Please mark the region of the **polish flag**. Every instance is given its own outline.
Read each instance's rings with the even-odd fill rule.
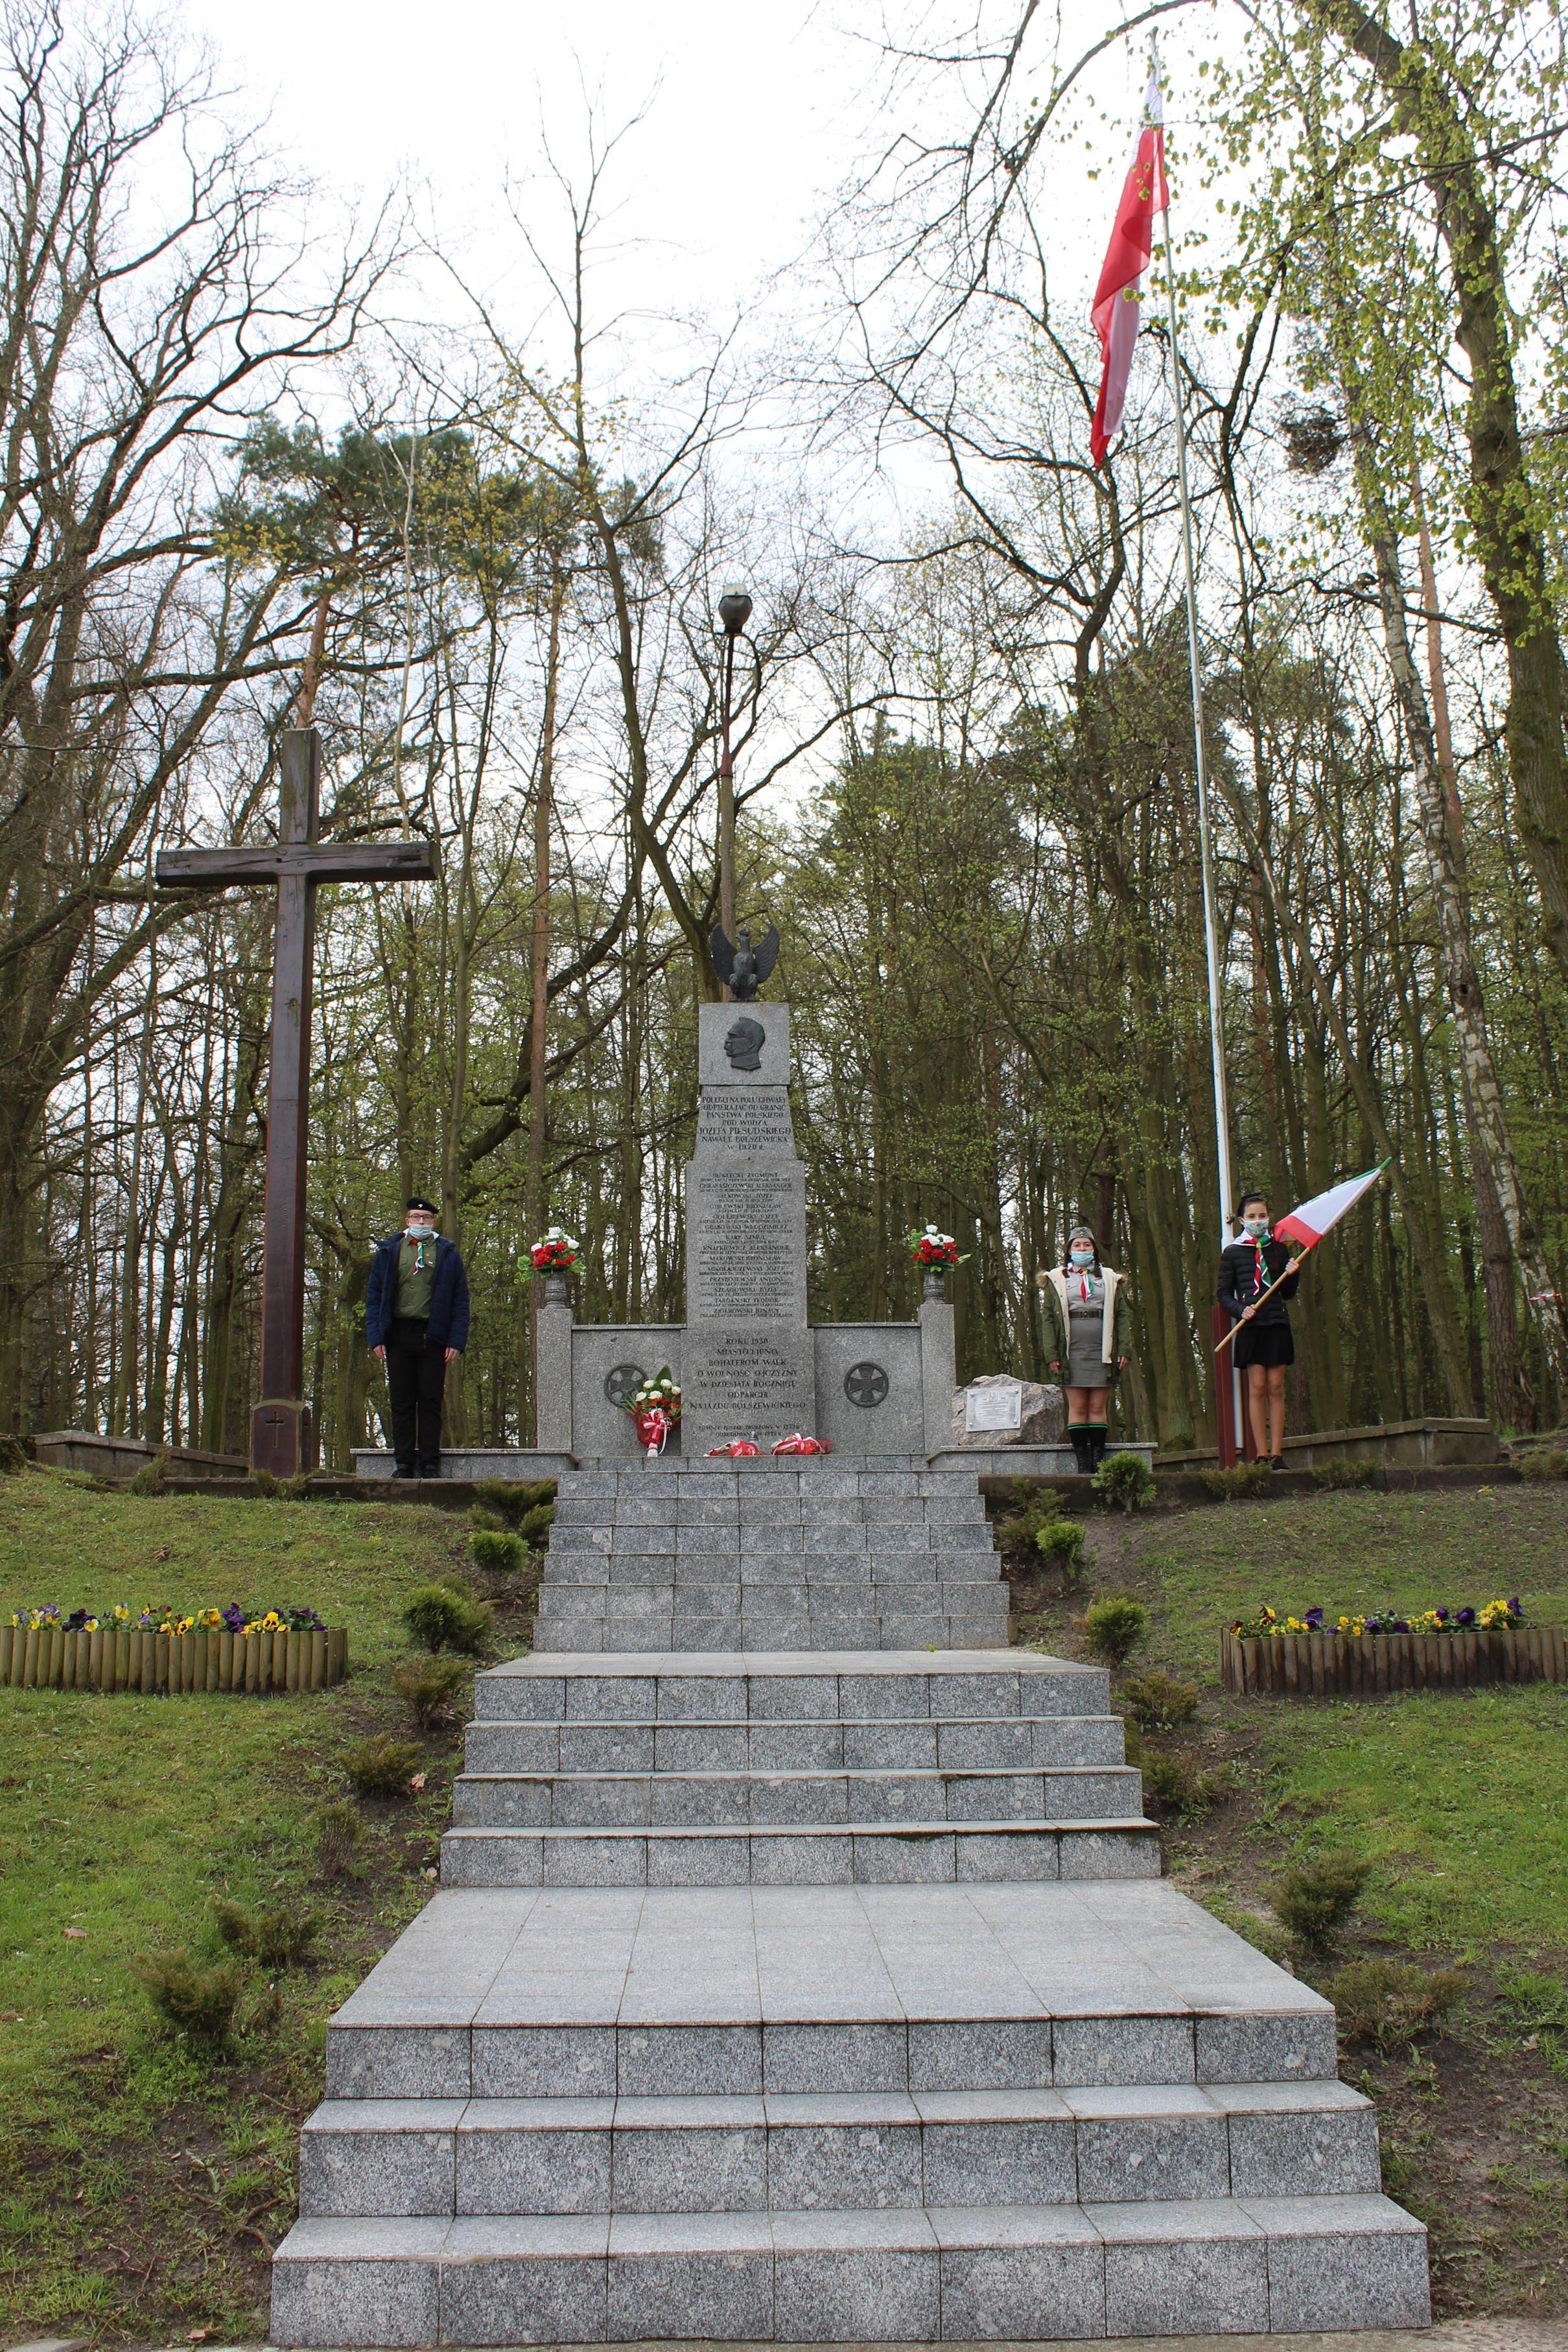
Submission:
[[[1306,1251],[1314,1247],[1376,1181],[1389,1162],[1385,1160],[1372,1171],[1340,1181],[1277,1221],[1272,1228],[1276,1237],[1301,1244]]]
[[[1157,75],[1152,70],[1145,101],[1145,121],[1124,186],[1092,310],[1092,320],[1103,349],[1103,373],[1092,431],[1092,458],[1096,468],[1103,465],[1110,442],[1120,428],[1128,378],[1140,321],[1142,279],[1150,264],[1154,217],[1166,210],[1169,200],[1165,168],[1162,98]]]

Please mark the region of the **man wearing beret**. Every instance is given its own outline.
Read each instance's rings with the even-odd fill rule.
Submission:
[[[395,1478],[438,1477],[444,1386],[446,1366],[461,1355],[468,1335],[469,1297],[465,1270],[456,1244],[437,1232],[438,1213],[432,1202],[415,1194],[407,1202],[403,1229],[377,1246],[366,1291],[366,1339],[375,1359],[385,1366],[390,1398]]]

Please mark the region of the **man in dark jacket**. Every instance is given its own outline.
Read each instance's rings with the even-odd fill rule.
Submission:
[[[375,1359],[386,1366],[396,1477],[439,1477],[443,1396],[446,1366],[461,1355],[468,1335],[469,1297],[465,1270],[456,1244],[437,1233],[437,1211],[430,1201],[416,1195],[408,1200],[403,1232],[388,1237],[377,1247],[366,1291],[366,1339]]]

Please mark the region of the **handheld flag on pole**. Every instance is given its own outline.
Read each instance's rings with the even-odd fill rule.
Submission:
[[[1092,431],[1092,457],[1096,468],[1103,463],[1109,444],[1120,427],[1132,359],[1140,322],[1142,280],[1151,263],[1154,216],[1166,209],[1168,194],[1165,172],[1163,110],[1157,73],[1152,69],[1145,101],[1145,121],[1124,185],[1092,310],[1092,318],[1103,352],[1103,374]]]
[[[1339,1181],[1277,1221],[1273,1228],[1274,1237],[1301,1244],[1300,1255],[1252,1304],[1260,1305],[1300,1263],[1300,1259],[1314,1248],[1375,1184],[1390,1162],[1385,1160],[1371,1171]],[[1228,1347],[1241,1327],[1237,1321],[1214,1350],[1217,1356]]]

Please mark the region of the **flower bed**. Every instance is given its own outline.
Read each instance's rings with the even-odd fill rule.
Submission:
[[[1271,1610],[1227,1629],[1220,1636],[1220,1670],[1226,1687],[1239,1695],[1361,1696],[1413,1689],[1459,1689],[1501,1683],[1568,1680],[1568,1641],[1562,1627],[1524,1625],[1519,1602],[1512,1600],[1459,1611],[1434,1610],[1406,1619],[1394,1614],[1343,1616],[1331,1626],[1321,1610],[1280,1619]]]
[[[52,1606],[15,1612],[0,1628],[0,1686],[179,1694],[194,1691],[257,1693],[321,1689],[340,1682],[347,1668],[347,1629],[327,1627],[312,1609],[246,1612],[232,1605],[188,1612],[145,1609],[135,1620],[122,1604],[99,1615],[81,1609],[66,1615]]]
[[[1375,1613],[1342,1614],[1331,1622],[1322,1606],[1308,1609],[1301,1616],[1281,1616],[1267,1604],[1251,1619],[1235,1621],[1229,1631],[1241,1640],[1337,1635],[1352,1637],[1519,1630],[1524,1623],[1521,1601],[1515,1597],[1490,1601],[1479,1609],[1469,1605],[1456,1610],[1439,1605],[1406,1618],[1390,1608]]]

